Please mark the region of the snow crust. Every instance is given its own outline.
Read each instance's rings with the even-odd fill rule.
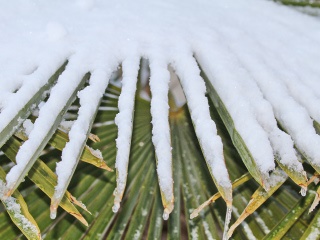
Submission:
[[[255,0],[211,0],[189,0],[183,1],[173,0],[137,1],[119,0],[81,0],[61,1],[14,0],[0,2],[0,132],[9,124],[15,115],[47,81],[58,68],[68,59],[69,63],[57,83],[50,91],[50,96],[40,109],[38,118],[29,130],[29,139],[21,146],[16,159],[18,164],[12,168],[6,178],[8,187],[13,186],[57,117],[85,73],[90,71],[93,75],[89,86],[79,93],[81,103],[78,120],[74,123],[69,133],[70,140],[57,167],[58,183],[57,191],[61,192],[67,182],[77,161],[75,151],[85,139],[94,108],[107,84],[111,73],[121,63],[123,68],[122,91],[119,100],[119,113],[115,119],[118,129],[116,169],[118,173],[114,210],[117,211],[125,188],[130,147],[135,93],[140,58],[149,59],[154,74],[151,78],[152,98],[153,140],[158,158],[158,172],[160,185],[166,195],[171,193],[171,153],[168,122],[167,87],[169,76],[165,66],[171,65],[181,82],[198,138],[210,169],[219,184],[224,187],[231,187],[223,157],[222,140],[217,136],[215,124],[210,117],[204,81],[200,76],[199,64],[206,74],[230,113],[236,128],[253,156],[260,171],[266,175],[275,168],[274,155],[291,170],[304,171],[293,147],[294,143],[312,164],[320,167],[320,139],[313,126],[313,120],[320,121],[320,83],[319,79],[320,39],[320,20],[269,1]],[[278,128],[278,121],[287,133]]]

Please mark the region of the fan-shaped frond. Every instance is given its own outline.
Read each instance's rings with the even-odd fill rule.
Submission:
[[[320,152],[319,70],[317,63],[319,56],[319,21],[277,4],[259,0],[219,1],[183,2],[131,2],[123,0],[110,2],[90,1],[34,3],[27,1],[18,6],[16,2],[2,3],[1,17],[9,26],[0,25],[0,30],[6,37],[0,40],[2,55],[0,59],[0,145],[1,149],[0,196],[4,207],[0,213],[0,238],[11,239],[18,235],[17,226],[28,239],[115,239],[170,238],[211,239],[228,238],[243,239],[317,237],[319,224],[319,194]],[[26,39],[21,49],[16,49],[22,39]],[[25,28],[18,16],[26,17]]]

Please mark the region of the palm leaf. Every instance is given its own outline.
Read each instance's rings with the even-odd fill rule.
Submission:
[[[216,68],[219,62],[228,63],[228,56],[240,56],[242,68],[254,70],[241,50],[232,48],[233,44],[229,42],[232,52],[224,51],[227,47],[221,43],[221,52],[217,51],[218,61],[211,64],[205,52],[215,53],[210,45],[196,46],[194,52],[185,51],[179,56],[179,51],[174,48],[170,61],[154,50],[148,52],[149,62],[144,59],[139,64],[140,54],[133,54],[120,61],[121,68],[116,69],[119,63],[114,59],[98,58],[109,63],[95,69],[89,64],[80,68],[82,59],[79,53],[60,59],[53,58],[51,72],[41,75],[41,69],[30,74],[30,79],[36,79],[38,75],[48,79],[39,79],[40,87],[29,92],[17,114],[7,117],[8,107],[2,110],[0,100],[0,119],[8,121],[0,131],[1,161],[1,179],[7,181],[2,199],[4,207],[0,208],[0,239],[15,239],[19,237],[54,239],[226,239],[230,217],[233,224],[228,232],[231,239],[294,239],[319,236],[319,210],[317,206],[320,188],[312,185],[319,180],[317,163],[313,153],[294,132],[296,128],[282,119],[280,108],[275,102],[267,101],[277,114],[273,115],[276,132],[293,139],[291,148],[294,153],[293,143],[304,158],[303,164],[296,159],[297,169],[283,161],[276,146],[272,146],[275,167],[266,170],[261,167],[252,143],[240,128],[234,110],[228,101],[228,97],[216,80],[221,70],[226,74],[232,70],[243,75],[242,69],[230,68],[225,64]],[[6,203],[11,194],[21,206],[22,213],[35,227],[36,231],[29,231],[12,212]],[[176,96],[166,88],[173,76],[177,79],[187,102],[180,108],[172,98]],[[67,167],[70,154],[63,155],[67,151],[76,153],[72,158],[72,165],[63,184],[57,189],[63,168],[57,168],[57,177],[53,171],[62,154],[62,161]],[[258,99],[269,100],[268,90],[257,80],[261,75],[253,70],[253,75],[245,74],[260,90]],[[222,147],[219,166],[214,164],[218,154],[208,151],[211,141]],[[319,123],[305,110],[308,123],[313,122],[312,129],[319,134]],[[155,134],[166,140],[166,148],[156,142]],[[55,102],[64,94],[68,95],[56,109]],[[250,96],[243,93],[244,102],[251,108]],[[71,128],[65,128],[65,120],[75,120]],[[51,216],[55,218],[55,211],[58,210],[56,219],[50,219],[50,197],[53,202]],[[265,130],[269,127],[255,119],[254,123]],[[26,85],[12,94],[18,98]],[[32,122],[34,127],[30,134],[27,125]],[[310,189],[304,197],[299,194],[300,188],[303,196],[308,185]],[[227,83],[238,83],[233,79],[225,78]],[[267,54],[261,58],[268,61],[272,55]],[[166,168],[159,169],[163,161],[167,161]],[[163,176],[168,176],[167,184],[162,184]],[[49,115],[51,109],[55,109],[50,119],[43,116]],[[151,77],[150,86],[142,81]],[[171,153],[164,159],[161,151]],[[79,142],[74,132],[82,134]],[[70,79],[71,85],[69,89],[64,89]],[[220,35],[230,37],[227,30]],[[108,172],[115,166],[116,174]],[[215,166],[219,168],[225,175],[220,175]],[[116,141],[126,136],[126,142]],[[141,98],[144,93],[151,101]],[[272,133],[264,139],[271,141]],[[15,107],[16,102],[11,102],[8,106]],[[119,163],[126,163],[121,171]],[[266,71],[268,76],[273,76],[272,71]],[[297,119],[301,120],[303,115],[297,114]],[[29,156],[21,163],[25,153]],[[312,177],[312,181],[307,181],[307,176]],[[123,82],[123,87],[115,85]],[[158,109],[166,109],[159,114]],[[248,125],[247,129],[256,130]],[[233,89],[226,84],[226,89]],[[256,108],[254,114],[260,112]],[[90,110],[90,114],[82,113]],[[46,120],[50,120],[45,128]],[[62,209],[57,208],[58,203]]]
[[[48,219],[48,203],[39,204],[39,201],[34,201],[34,194],[27,195],[26,200],[36,221],[40,221],[40,228],[46,237],[55,239],[58,235],[64,238],[76,237],[89,239],[93,237],[100,236],[116,237],[120,233],[129,237],[134,233],[138,239],[144,236],[160,236],[164,233],[162,229],[168,227],[167,236],[171,238],[184,237],[186,232],[190,238],[197,235],[201,237],[209,236],[208,232],[213,237],[219,238],[223,228],[224,214],[221,209],[225,208],[218,200],[214,204],[222,205],[218,208],[215,207],[199,219],[189,220],[190,209],[194,209],[214,193],[210,173],[206,169],[200,148],[192,144],[195,137],[190,119],[187,113],[187,108],[180,109],[177,113],[173,112],[170,116],[171,121],[174,167],[176,190],[175,198],[181,200],[176,205],[168,224],[161,219],[162,209],[159,200],[159,191],[158,187],[149,188],[150,184],[155,183],[155,160],[150,142],[151,132],[149,105],[146,101],[137,98],[134,123],[134,127],[128,179],[129,185],[124,197],[125,201],[123,207],[118,216],[114,215],[111,210],[113,199],[111,195],[114,188],[115,177],[97,168],[93,170],[94,166],[89,168],[84,166],[85,162],[79,165],[79,170],[75,172],[74,178],[81,176],[80,181],[71,181],[70,190],[84,202],[93,215],[84,214],[89,223],[88,229],[82,227],[64,214],[53,223]],[[234,179],[246,173],[244,169],[232,167],[239,165],[235,159],[240,159],[222,122],[212,106],[212,116],[217,124],[218,129],[225,146],[230,146],[225,151],[225,158],[230,169],[230,175]],[[100,133],[101,142],[93,143],[93,148],[100,148],[105,159],[108,159],[109,163],[115,160],[115,151],[116,125],[112,124],[93,128],[95,134]],[[272,206],[262,207],[266,211],[258,215],[269,224],[269,229],[276,225],[271,220],[270,211],[278,215],[278,222],[293,208],[289,206],[284,210],[279,211],[278,205]],[[235,193],[236,200],[240,196],[249,198],[253,194],[252,183],[250,180],[248,184],[242,183]],[[292,206],[301,199],[295,194],[286,192],[281,199],[291,198]],[[262,236],[259,227],[259,222],[249,224],[255,236]],[[104,111],[98,113],[97,119],[102,123],[109,121]],[[235,231],[235,238],[248,234],[245,229],[240,228]],[[41,158],[50,158],[48,163],[51,167],[54,160],[50,151]],[[238,210],[245,205],[239,205],[237,200],[234,204]],[[138,218],[139,220],[132,228],[131,221]],[[43,214],[36,206],[40,206],[47,214]],[[152,172],[147,175],[142,173],[148,170]],[[185,220],[181,221],[181,210]],[[148,205],[143,204],[148,198]],[[110,85],[109,89],[115,88]],[[217,219],[220,224],[216,225]],[[129,225],[129,228],[122,228]],[[44,218],[48,220],[39,220]]]

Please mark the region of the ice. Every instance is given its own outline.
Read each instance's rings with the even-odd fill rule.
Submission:
[[[300,192],[303,197],[306,196],[307,191],[306,188],[301,188]]]
[[[165,221],[169,219],[169,213],[165,212],[163,214],[163,220],[165,220]]]

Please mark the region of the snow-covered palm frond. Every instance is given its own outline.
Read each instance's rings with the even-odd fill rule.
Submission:
[[[0,13],[2,39],[0,37],[0,146],[3,152],[4,168],[8,171],[0,176],[1,198],[14,222],[28,238],[40,237],[40,228],[51,239],[62,237],[68,239],[71,233],[84,238],[118,238],[124,235],[138,239],[146,236],[159,238],[164,223],[159,216],[169,220],[167,234],[173,238],[181,237],[183,223],[190,238],[211,238],[230,237],[236,226],[242,223],[243,231],[234,232],[236,237],[271,237],[304,233],[297,230],[289,231],[314,200],[311,210],[315,208],[319,200],[320,187],[316,195],[307,189],[309,184],[318,178],[320,171],[320,110],[320,71],[317,63],[320,56],[320,21],[280,5],[263,0],[187,1],[91,1],[87,0],[39,2],[31,1],[1,3]],[[17,189],[27,176],[51,199],[51,218],[56,219],[58,205],[86,225],[87,221],[72,204],[94,213],[87,231],[74,225],[61,223],[61,229],[54,233],[49,222],[38,222],[45,217],[38,213],[30,214],[27,206]],[[277,198],[285,210],[272,222],[267,220],[279,210],[276,206],[269,207],[271,213],[262,213],[254,217],[254,225],[241,222],[271,197],[278,188],[283,189]],[[200,213],[200,220],[187,220],[180,224],[180,215],[195,217],[208,204],[221,197],[227,205],[207,215]],[[304,201],[295,193],[289,193],[283,185],[289,178],[307,199],[299,212],[294,205]],[[168,86],[178,79],[186,102],[184,107],[177,106],[178,95]],[[116,173],[101,173],[101,169],[81,167],[80,160],[110,171],[103,158],[116,167]],[[320,211],[313,218],[309,218],[304,234],[315,234]],[[17,198],[24,215],[17,217],[7,203]],[[55,168],[51,159],[54,154],[52,147],[62,151]],[[67,191],[68,186],[87,203],[87,208]],[[237,219],[227,234],[231,211]],[[278,223],[286,213],[290,223],[285,227]],[[92,147],[87,146],[87,138],[97,141]],[[38,201],[35,195],[29,193],[25,197]],[[150,103],[142,99],[142,94],[150,98]],[[72,183],[72,177],[80,182],[77,186]],[[228,212],[224,221],[221,210]],[[245,189],[232,190],[241,184]],[[6,165],[8,158],[16,164]],[[205,202],[216,189],[217,193]],[[157,174],[159,189],[154,179]],[[258,232],[256,224],[264,231]],[[59,216],[54,224],[60,224]],[[290,198],[292,203],[283,203]],[[114,85],[121,83],[121,89]],[[259,186],[254,185],[251,176]]]

